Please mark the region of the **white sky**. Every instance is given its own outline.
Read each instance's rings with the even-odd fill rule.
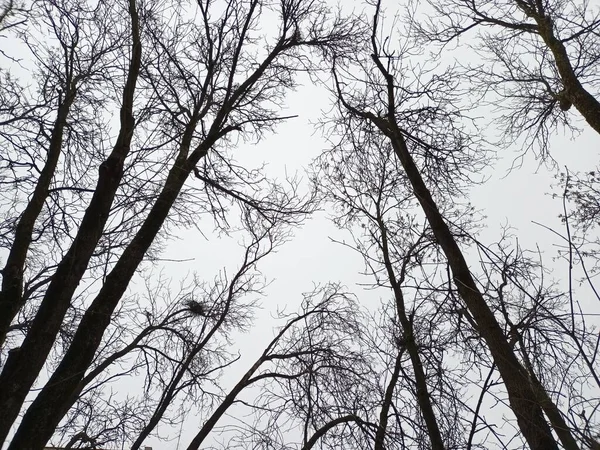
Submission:
[[[224,379],[224,386],[235,381],[258,355],[272,336],[272,322],[270,316],[278,306],[287,306],[293,311],[300,305],[301,293],[312,290],[315,284],[339,281],[357,294],[362,303],[378,302],[382,292],[364,291],[356,284],[363,281],[359,274],[363,268],[363,261],[357,254],[332,242],[329,237],[343,238],[344,234],[336,229],[327,219],[326,212],[317,214],[300,229],[295,230],[293,239],[260,263],[260,268],[266,277],[273,280],[262,303],[263,311],[257,318],[255,327],[237,341],[243,358]],[[560,229],[559,215],[561,211],[560,201],[550,197],[554,169],[539,165],[532,155],[526,156],[521,167],[507,174],[507,169],[520,151],[515,147],[514,152],[506,151],[489,175],[487,183],[472,188],[471,200],[486,216],[487,229],[482,234],[484,240],[492,241],[499,236],[500,226],[508,223],[513,227],[522,247],[533,248],[538,244],[547,256],[546,261],[555,255],[553,245],[557,240],[547,232],[531,222],[536,221]],[[326,90],[307,82],[287,98],[288,113],[300,116],[279,126],[277,134],[254,146],[241,143],[236,153],[239,161],[257,165],[267,161],[269,175],[284,177],[285,173],[303,172],[314,158],[328,145],[310,123],[317,121],[321,114],[330,105]],[[164,258],[177,258],[192,261],[179,263],[165,263],[165,275],[173,275],[175,285],[178,278],[193,271],[205,274],[208,281],[224,266],[234,268],[239,258],[241,249],[235,243],[238,237],[217,239],[213,236],[207,241],[193,229],[182,233],[167,248]],[[571,170],[591,170],[598,162],[599,136],[591,131],[587,131],[574,139],[557,135],[552,141],[551,151],[559,166],[567,165]],[[181,439],[181,447],[185,448],[199,428],[191,419],[186,422]],[[166,443],[151,439],[146,443],[156,450],[176,450],[176,441]],[[598,305],[584,301],[592,312],[600,312]],[[558,266],[557,277],[562,273],[564,266]],[[211,220],[206,220],[208,229],[212,228]],[[573,107],[571,114],[578,115]]]
[[[294,239],[259,264],[263,273],[273,280],[262,303],[264,307],[262,316],[257,316],[256,327],[238,341],[243,358],[238,363],[239,371],[229,371],[224,378],[224,383],[235,383],[241,374],[262,351],[265,345],[272,337],[270,316],[278,306],[285,305],[294,310],[299,306],[302,292],[310,291],[314,284],[339,281],[355,293],[364,305],[376,305],[389,294],[381,290],[374,291],[362,289],[358,284],[366,280],[359,274],[364,268],[362,259],[358,254],[331,241],[330,236],[341,240],[348,235],[336,229],[323,212],[318,214],[301,228],[296,230]],[[488,172],[489,179],[485,184],[476,186],[471,191],[471,202],[488,218],[484,221],[487,227],[481,234],[483,242],[491,243],[498,239],[502,225],[511,224],[522,248],[533,249],[539,244],[547,264],[556,254],[552,244],[558,243],[556,238],[532,222],[542,223],[562,231],[558,216],[562,210],[561,199],[552,199],[551,195],[555,168],[541,165],[531,154],[526,155],[520,168],[509,171],[513,161],[521,152],[516,148],[505,152],[493,169]],[[247,157],[255,161],[267,161],[272,174],[301,171],[328,145],[310,123],[320,115],[320,110],[328,107],[325,90],[310,85],[301,87],[287,99],[289,112],[301,116],[280,126],[277,133],[253,148],[240,147],[238,153],[240,159]],[[586,131],[576,138],[556,136],[552,141],[551,152],[559,167],[567,166],[572,170],[590,170],[597,163],[600,137],[592,131]],[[229,247],[222,246],[221,242],[204,242],[194,231],[187,237],[181,236],[182,241],[170,245],[169,253],[180,258],[200,258],[207,254],[211,255],[210,264],[203,264],[197,260],[189,267],[202,272],[217,269],[217,260],[230,265]],[[199,429],[193,420],[188,420],[183,428],[181,449]],[[600,307],[595,300],[579,299],[590,308],[586,312],[600,313]],[[154,449],[175,450],[176,444],[168,445],[151,440]],[[566,273],[565,262],[559,262],[554,277],[561,279]],[[198,247],[188,245],[190,241],[197,243]]]

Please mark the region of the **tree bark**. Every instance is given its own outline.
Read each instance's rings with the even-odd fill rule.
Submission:
[[[42,449],[51,437],[57,425],[77,398],[79,384],[92,361],[104,333],[110,322],[112,313],[118,304],[136,270],[163,224],[193,166],[184,160],[175,163],[156,202],[135,237],[125,250],[107,277],[100,291],[82,318],[71,344],[60,364],[42,390],[28,409],[10,445],[9,450],[29,449],[34,450]],[[191,138],[191,130],[187,144]]]
[[[518,0],[515,2],[525,14],[535,20],[537,27],[537,32],[553,55],[556,67],[561,79],[564,89],[562,96],[567,100],[574,105],[588,123],[596,132],[600,133],[600,101],[595,98],[592,94],[583,87],[574,69],[565,46],[561,40],[555,34],[553,21],[551,17],[546,15],[541,4],[537,7],[529,6]]]
[[[413,324],[407,315],[404,299],[400,283],[402,283],[402,274],[400,280],[397,279],[389,253],[389,246],[387,234],[387,230],[378,209],[377,214],[377,220],[381,235],[381,247],[384,259],[386,270],[395,298],[398,317],[403,329],[403,344],[407,350],[414,370],[416,390],[417,402],[426,425],[432,450],[444,450],[445,448],[437,420],[435,415],[426,381],[426,377],[425,373],[414,334]],[[375,450],[384,449],[383,445],[383,441],[379,442],[376,437]],[[395,370],[394,375],[397,381],[398,375]],[[377,434],[379,437],[379,429]]]
[[[542,17],[536,16],[535,19],[538,24],[538,32],[554,56],[555,63],[563,84],[564,90],[563,94],[577,109],[592,128],[598,133],[600,133],[600,102],[589,92],[584,88],[575,72],[570,60],[566,49],[563,43],[556,37],[554,33],[552,20],[548,17]]]
[[[375,437],[374,446],[374,450],[385,450],[385,436],[387,428],[389,410],[393,401],[393,393],[398,380],[401,368],[401,361],[402,353],[401,349],[398,349],[398,353],[395,360],[393,372],[385,392],[384,398],[379,417],[379,421]]]

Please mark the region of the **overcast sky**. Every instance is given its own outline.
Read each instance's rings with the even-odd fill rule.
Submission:
[[[543,164],[530,152],[521,159],[521,150],[517,148],[500,153],[498,162],[485,174],[488,181],[471,189],[470,200],[486,217],[486,229],[480,233],[485,244],[495,242],[500,236],[501,228],[508,224],[514,228],[513,233],[523,248],[534,249],[539,246],[543,253],[545,262],[549,264],[556,253],[557,238],[533,222],[543,223],[562,232],[559,215],[562,211],[561,199],[553,199],[551,193],[561,191],[551,188],[558,183],[554,177],[557,170],[566,166],[571,170],[591,170],[597,162],[600,137],[592,131],[585,131],[577,137],[556,136],[552,139],[551,152],[555,162]],[[240,370],[228,371],[224,378],[224,383],[235,383],[243,371],[247,369],[273,335],[271,314],[279,307],[286,306],[292,311],[300,307],[301,293],[312,290],[313,285],[330,281],[342,283],[357,295],[363,305],[374,308],[390,294],[384,290],[367,290],[358,285],[366,281],[365,277],[360,275],[364,267],[362,258],[351,250],[333,242],[331,237],[339,240],[349,237],[346,233],[335,228],[329,220],[327,210],[317,214],[302,227],[294,232],[295,237],[278,250],[277,254],[269,256],[259,265],[266,277],[273,280],[262,303],[263,311],[257,318],[255,327],[237,341],[243,357],[236,366]],[[286,173],[303,172],[328,144],[311,123],[317,121],[323,111],[328,109],[331,101],[325,89],[309,84],[300,87],[288,97],[288,113],[300,116],[279,126],[277,133],[255,146],[240,145],[237,154],[240,160],[268,163],[268,173],[282,176]],[[205,273],[217,270],[219,260],[225,267],[235,262],[237,257],[235,239],[211,239],[207,242],[191,230],[177,242],[172,243],[168,249],[170,256],[195,260],[184,264],[190,269]],[[197,432],[199,424],[191,417],[182,428],[181,449]],[[587,313],[600,313],[598,302],[581,297],[581,302],[588,307]],[[562,279],[566,273],[566,263],[558,260],[555,264],[555,278]],[[169,445],[151,440],[154,449],[177,450],[176,441]],[[169,265],[175,276],[183,264],[176,263]],[[520,167],[513,168],[515,159],[519,159]],[[212,255],[203,263],[204,255]]]
[[[470,196],[472,203],[487,217],[485,222],[487,229],[481,233],[485,242],[492,242],[499,236],[502,225],[510,224],[522,247],[533,248],[539,244],[548,262],[556,253],[554,246],[556,238],[532,222],[539,222],[560,229],[558,216],[561,212],[560,201],[551,197],[557,167],[567,166],[572,170],[591,170],[597,165],[600,136],[589,130],[576,137],[558,135],[553,138],[550,148],[557,165],[541,165],[532,154],[527,154],[519,167],[509,170],[521,150],[517,148],[501,152],[497,163],[485,174],[489,181],[472,188]],[[256,321],[254,328],[236,342],[243,357],[224,378],[224,387],[236,381],[272,337],[273,322],[270,318],[276,308],[286,306],[294,312],[300,304],[302,293],[312,290],[314,285],[329,282],[341,282],[357,295],[363,305],[374,304],[389,293],[381,291],[365,291],[358,285],[363,279],[359,274],[363,268],[363,259],[350,250],[332,242],[331,238],[342,239],[346,236],[332,225],[326,210],[318,213],[302,227],[294,231],[294,238],[279,249],[276,254],[268,256],[259,266],[266,278],[272,281],[261,301],[263,308]],[[288,96],[286,113],[299,115],[278,127],[276,134],[255,145],[241,143],[236,151],[237,159],[243,163],[257,166],[266,161],[269,176],[284,178],[285,174],[304,173],[312,160],[328,147],[327,141],[313,125],[330,106],[331,100],[325,89],[304,79],[304,84]],[[178,239],[171,242],[165,251],[165,258],[180,259],[186,261],[165,263],[165,275],[173,277],[174,282],[194,272],[205,275],[208,281],[224,267],[234,270],[240,259],[242,248],[237,245],[240,235],[218,237],[210,232],[212,225],[208,219],[204,239],[195,229],[178,233]],[[180,447],[185,448],[200,426],[190,417],[184,424]],[[177,441],[166,443],[151,439],[146,443],[156,450],[177,450]],[[598,305],[583,299],[581,303],[588,304],[589,312],[600,313]],[[560,277],[565,264],[558,262],[556,276]],[[571,114],[578,115],[573,107]]]

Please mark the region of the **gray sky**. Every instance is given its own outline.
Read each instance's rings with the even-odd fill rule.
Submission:
[[[335,228],[327,219],[327,211],[322,211],[295,232],[294,238],[259,265],[266,277],[273,280],[262,303],[264,311],[257,317],[255,329],[240,337],[238,344],[243,357],[238,364],[239,371],[229,371],[224,378],[224,383],[235,383],[243,370],[250,365],[273,335],[271,314],[277,307],[286,306],[292,311],[299,306],[302,292],[310,291],[314,284],[339,281],[355,293],[363,304],[371,308],[390,295],[386,290],[366,290],[357,285],[366,280],[360,273],[364,268],[362,260],[357,254],[331,241],[330,237],[340,239],[349,237],[346,233]],[[471,189],[471,201],[487,218],[480,238],[489,244],[499,238],[502,225],[510,224],[522,248],[534,249],[538,245],[543,253],[545,263],[555,266],[554,278],[563,279],[567,269],[563,261],[552,263],[550,259],[556,255],[556,237],[532,222],[540,222],[563,232],[558,216],[562,210],[561,200],[551,198],[552,187],[556,182],[554,175],[556,168],[550,164],[542,165],[530,152],[525,156],[520,167],[509,170],[521,152],[516,148],[503,152],[495,166],[487,171],[488,181]],[[241,145],[238,150],[239,160],[267,161],[270,174],[302,172],[314,157],[329,146],[311,124],[329,104],[324,89],[311,86],[302,86],[288,97],[289,112],[301,116],[280,126],[277,133],[254,147]],[[568,166],[570,170],[590,170],[597,162],[600,136],[587,130],[577,137],[555,136],[552,141],[551,152],[557,167]],[[201,272],[217,269],[215,258],[225,264],[231,263],[229,255],[236,250],[220,241],[205,242],[192,230],[186,238],[169,246],[169,254],[183,258],[198,258],[188,266]],[[199,426],[191,418],[183,427],[181,448],[197,431]],[[600,306],[594,299],[579,298],[589,313],[600,313]],[[155,449],[175,450],[176,446],[150,441]],[[204,254],[211,254],[209,264],[197,261]],[[187,245],[193,241],[198,247]],[[181,265],[173,264],[172,269]]]
[[[346,235],[335,228],[327,218],[327,210],[318,213],[301,228],[295,230],[293,239],[260,263],[260,268],[268,280],[272,280],[262,301],[263,309],[257,316],[254,328],[235,342],[243,358],[223,378],[224,387],[236,381],[263,349],[265,344],[271,339],[273,322],[270,317],[278,307],[288,307],[292,312],[297,309],[301,300],[301,293],[312,290],[314,285],[329,282],[340,282],[356,293],[364,305],[375,304],[390,294],[382,290],[366,291],[356,284],[364,280],[359,274],[363,268],[362,259],[351,251],[331,241],[330,237],[343,239]],[[522,247],[532,249],[539,245],[548,263],[555,254],[556,237],[531,222],[536,221],[560,229],[559,215],[561,211],[560,201],[551,197],[555,168],[540,165],[531,154],[526,155],[521,166],[509,172],[509,168],[520,150],[516,148],[512,151],[504,151],[496,165],[485,174],[489,177],[487,183],[471,188],[471,201],[485,215],[487,228],[481,235],[484,241],[490,242],[497,238],[502,225],[510,224]],[[329,109],[330,99],[325,89],[305,80],[304,84],[287,97],[287,112],[300,116],[279,126],[276,134],[255,145],[240,143],[235,155],[241,163],[257,166],[267,161],[269,176],[281,177],[297,172],[301,174],[328,144],[311,123],[319,120],[323,110]],[[208,281],[223,267],[234,269],[240,258],[239,235],[217,237],[210,233],[212,222],[206,219],[206,240],[195,230],[180,231],[177,238],[168,245],[164,257],[186,261],[164,263],[165,275],[173,277],[173,285],[181,277],[194,272],[205,274]],[[559,167],[567,166],[572,170],[591,170],[598,162],[599,136],[591,131],[585,131],[578,137],[554,136],[550,150]],[[199,428],[192,417],[184,424],[180,448],[184,448]],[[176,450],[176,441],[165,443],[152,438],[146,443],[156,450]],[[599,305],[582,297],[581,302],[588,308],[588,312],[600,313]],[[556,265],[556,277],[561,278],[565,265],[559,261]]]

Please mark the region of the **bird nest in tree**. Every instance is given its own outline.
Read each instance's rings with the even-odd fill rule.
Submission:
[[[185,304],[186,304],[187,309],[193,314],[199,316],[206,317],[206,314],[207,315],[205,306],[201,303],[195,300],[187,300]]]

